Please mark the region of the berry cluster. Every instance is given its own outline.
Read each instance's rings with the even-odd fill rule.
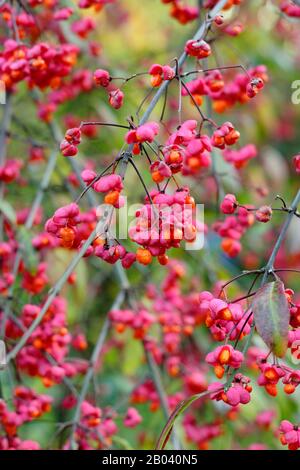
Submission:
[[[8,407],[4,400],[0,400],[0,423],[5,432],[6,436],[0,436],[0,450],[39,450],[40,448],[39,444],[35,441],[27,440],[22,440],[18,435],[19,428],[25,423],[27,423],[37,419],[51,410],[52,398],[46,395],[37,394],[34,390],[23,386],[19,386],[14,389],[13,400],[13,411]]]
[[[296,237],[285,237],[292,220],[299,218],[300,192],[290,204],[279,194],[273,206],[261,198],[272,197],[270,181],[281,195],[285,178],[292,189],[296,182],[285,159],[268,151],[267,138],[295,152],[293,137],[296,111],[286,108],[278,119],[275,112],[283,97],[271,95],[279,61],[268,57],[272,79],[270,88],[267,68],[254,57],[253,39],[246,31],[264,20],[265,5],[257,8],[240,0],[206,0],[196,6],[182,0],[161,0],[170,7],[170,15],[183,25],[199,18],[198,34],[184,43],[180,55],[171,61],[153,56],[149,37],[145,38],[145,52],[138,59],[142,69],[128,75],[120,72],[127,61],[132,69],[136,59],[120,55],[108,30],[123,28],[135,13],[122,2],[111,0],[78,0],[76,9],[55,0],[30,0],[26,2],[0,2],[1,49],[0,54],[0,79],[8,95],[3,108],[0,137],[0,334],[7,348],[7,376],[11,379],[0,389],[0,450],[36,450],[46,444],[42,432],[38,443],[28,425],[51,411],[52,425],[57,425],[50,446],[66,449],[96,450],[132,445],[131,439],[144,448],[155,443],[159,429],[146,429],[149,412],[156,413],[156,423],[176,409],[175,418],[193,402],[193,408],[183,417],[181,438],[201,450],[218,445],[218,438],[225,432],[236,449],[244,445],[236,440],[236,431],[249,449],[267,449],[256,437],[278,440],[292,450],[300,447],[299,426],[293,423],[295,406],[283,407],[288,419],[278,423],[279,414],[272,408],[260,409],[260,396],[270,395],[273,407],[280,393],[289,404],[299,389],[300,296],[290,288],[300,268]],[[293,1],[278,1],[282,14],[271,33],[295,48],[296,55],[281,63],[280,72],[298,61],[299,34],[288,17],[299,18],[300,7]],[[116,233],[128,201],[136,204],[126,238]],[[252,51],[244,65],[236,57],[234,41],[243,48],[248,47],[249,36]],[[158,33],[159,46],[173,36],[166,30]],[[205,204],[206,221],[198,220],[198,203]],[[290,164],[300,174],[300,155],[296,154]],[[207,234],[203,252],[193,250]],[[136,36],[144,33],[137,15]],[[270,50],[279,50],[279,41],[273,44],[269,34]],[[121,47],[133,50],[132,38]],[[105,40],[104,47],[98,42],[98,30]],[[54,398],[36,390],[49,389]],[[117,374],[129,374],[126,384]],[[105,16],[96,14],[108,5]],[[254,134],[259,128],[259,138],[254,143]],[[174,436],[169,432],[163,444]],[[228,54],[227,42],[233,46]],[[280,230],[280,217],[285,218]]]

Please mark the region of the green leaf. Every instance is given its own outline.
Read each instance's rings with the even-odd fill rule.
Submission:
[[[143,357],[144,351],[140,341],[133,340],[129,340],[126,344],[124,348],[124,355],[122,361],[123,363],[122,368],[122,372],[126,375],[133,376],[136,372],[140,366]]]
[[[266,284],[258,290],[253,300],[252,307],[256,329],[263,340],[266,344],[276,356],[281,357],[285,355],[287,349],[290,314],[288,302],[285,293],[283,283],[279,280]]]
[[[12,206],[6,201],[2,199],[1,201],[0,199],[0,213],[1,211],[4,215],[11,223],[15,224],[16,220],[16,215],[14,210]]]

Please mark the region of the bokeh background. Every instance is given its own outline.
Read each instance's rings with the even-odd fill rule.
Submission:
[[[225,37],[213,44],[214,53],[207,66],[241,65],[246,67],[264,64],[268,67],[269,81],[261,95],[246,105],[239,105],[222,114],[215,113],[205,101],[203,107],[219,125],[228,120],[234,123],[241,133],[240,146],[253,143],[258,147],[258,157],[250,162],[245,170],[239,173],[217,154],[215,160],[223,191],[238,194],[240,203],[259,205],[274,204],[275,195],[281,195],[289,204],[299,185],[299,176],[295,175],[291,157],[299,151],[300,104],[292,104],[292,83],[300,78],[300,32],[297,20],[283,18],[275,1],[250,0],[242,3],[236,21],[245,27],[238,37]],[[101,56],[91,59],[87,54],[81,57],[78,66],[92,70],[98,67],[108,68],[113,76],[128,76],[148,69],[152,63],[169,63],[175,58],[197,27],[197,21],[183,26],[168,15],[169,7],[158,0],[126,0],[107,6],[102,12],[92,15],[98,26],[91,36],[102,48]],[[228,280],[243,270],[263,265],[268,256],[283,218],[282,213],[274,214],[271,225],[254,224],[243,239],[243,250],[237,258],[229,259],[221,250],[219,237],[211,231],[207,237],[205,248],[197,253],[174,249],[171,256],[185,263],[186,269],[181,288],[187,292],[194,286],[195,291],[210,289],[215,280]],[[62,291],[68,302],[68,318],[72,329],[86,332],[89,346],[82,356],[88,358],[102,323],[118,290],[118,284],[112,267],[98,260],[89,263],[81,262],[76,271],[76,285],[67,284]],[[101,372],[95,376],[95,401],[102,407],[110,406],[121,414],[127,408],[130,394],[136,385],[149,376],[142,345],[127,331],[121,335],[111,331],[101,362]],[[68,126],[68,118],[80,120],[98,119],[122,123],[130,116],[134,116],[146,92],[148,78],[139,78],[126,83],[124,106],[116,112],[107,104],[105,92],[98,88],[81,94],[60,106],[51,120],[63,133]],[[259,411],[274,409],[276,414],[274,425],[279,423],[281,417],[295,421],[300,420],[299,392],[287,397],[281,390],[276,400],[267,395],[262,388],[255,386],[251,403],[244,407],[235,419],[227,419],[223,427],[223,433],[211,442],[212,449],[245,448],[252,443],[251,424]],[[18,86],[18,92],[13,96],[15,118],[12,123],[12,133],[27,135],[44,145],[48,156],[51,147],[55,147],[49,127],[38,118],[33,100],[45,101],[48,91],[36,93],[28,90],[25,83]],[[121,417],[116,419],[120,429],[111,446],[117,448],[152,448],[165,421],[161,410],[153,412],[146,403],[137,407],[143,418],[143,424],[130,431],[123,426]],[[30,205],[44,170],[44,163],[36,164],[27,163],[27,144],[12,139],[9,143],[9,155],[24,159],[25,165],[22,175],[29,184],[16,184],[9,192],[4,211],[12,213]],[[93,136],[84,139],[77,158],[82,163],[92,160],[99,173],[123,145],[124,132],[111,128],[98,128]],[[57,168],[53,175],[43,205],[43,223],[59,207],[69,203],[72,198],[66,188],[70,181],[70,167],[65,158],[59,156]],[[150,307],[150,303],[145,294],[145,285],[150,282],[159,287],[166,275],[168,268],[154,263],[149,267],[136,266],[127,273],[137,297]],[[68,420],[67,416],[54,407],[48,417],[22,426],[23,437],[39,440],[44,449],[48,446],[56,428],[53,423]],[[205,204],[205,222],[210,225],[216,218],[216,189],[212,179],[199,176],[189,180],[197,202]],[[300,222],[296,219],[291,225],[286,242],[280,252],[277,264],[298,268],[300,263]],[[47,255],[50,285],[55,282],[73,256],[72,252],[58,248]],[[142,201],[145,191],[130,167],[126,176],[126,194],[131,202]],[[28,232],[20,230],[20,235],[26,244],[26,257],[33,266],[36,260],[30,241],[43,224]],[[166,109],[165,121],[177,120],[178,89],[172,84],[169,99],[172,105]],[[215,405],[197,406],[195,412],[199,423],[215,420]],[[271,448],[282,448],[272,429],[258,434],[255,439]],[[195,333],[194,340],[205,354],[210,347],[207,329],[200,327]],[[168,394],[182,390],[181,380],[163,374],[163,381]],[[230,295],[237,296],[249,287],[248,281],[242,280],[229,289]],[[299,279],[294,273],[283,276],[289,287],[299,291]],[[2,384],[4,395],[9,396],[14,379],[6,372]],[[40,392],[45,391],[39,380],[23,377],[24,382]],[[191,118],[197,115],[184,98],[183,103],[183,118]],[[66,392],[63,387],[54,387],[46,391],[57,399],[61,399]],[[142,161],[137,161],[147,185],[151,188],[151,179]],[[29,301],[28,294],[20,288],[18,302],[22,304]],[[153,118],[159,119],[161,102],[153,114]],[[71,194],[75,197],[79,190],[71,185]],[[86,197],[80,202],[82,209],[87,208]],[[178,433],[183,438],[183,428],[178,424]],[[261,339],[255,338],[254,343],[261,347]],[[187,448],[194,448],[194,443],[186,443]],[[228,77],[237,72],[230,71]]]

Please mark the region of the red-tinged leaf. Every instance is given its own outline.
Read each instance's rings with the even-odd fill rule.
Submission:
[[[289,305],[285,293],[283,283],[279,280],[266,284],[258,290],[253,300],[252,307],[256,329],[259,334],[266,344],[276,356],[283,357],[286,352],[288,341],[288,335],[290,316]]]

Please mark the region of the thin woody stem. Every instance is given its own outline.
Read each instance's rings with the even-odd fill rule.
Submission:
[[[86,126],[100,126],[115,127],[129,130],[130,128],[130,126],[123,125],[115,123],[110,123],[98,121],[90,121],[92,122],[86,121],[82,121],[79,126],[80,128]]]
[[[130,158],[129,161],[133,167],[142,185],[149,200],[152,205],[153,205],[153,201],[151,196],[148,190],[144,180],[141,174],[132,158]]]
[[[300,191],[299,189],[291,205],[291,209],[292,211],[288,213],[287,217],[281,229],[278,237],[275,244],[268,261],[266,265],[262,268],[263,276],[261,282],[261,287],[266,283],[268,276],[274,272],[274,264],[278,253],[280,249],[285,237],[290,224],[300,202]],[[247,338],[247,340],[243,350],[243,354],[245,355],[250,347],[252,338],[254,334],[255,328],[255,322],[253,322],[251,326],[251,330]],[[235,369],[230,375],[227,381],[224,386],[225,389],[229,387],[232,383],[235,372],[236,373]]]
[[[275,273],[280,272],[289,272],[296,273],[300,274],[300,270],[289,268],[277,268],[273,270]]]
[[[198,40],[203,39],[206,33],[209,26],[210,18],[214,17],[225,5],[227,0],[219,0],[213,9],[209,12],[209,16],[203,21],[193,37],[194,40]],[[139,125],[143,124],[147,121],[155,107],[157,103],[163,95],[165,91],[171,82],[166,80],[162,84],[157,91],[151,101],[146,111],[140,120]],[[179,70],[187,59],[187,55],[184,51],[178,60],[177,66]],[[174,71],[176,71],[176,67],[174,67]]]
[[[248,293],[248,294],[238,298],[232,301],[231,303],[237,303],[243,300],[245,300],[249,298],[254,296],[255,295],[257,291],[256,291],[252,293]]]
[[[1,125],[0,134],[0,166],[2,166],[5,160],[6,156],[7,145],[6,143],[7,135],[10,125],[12,113],[12,97],[11,93],[7,93],[6,100],[4,107],[3,117]]]
[[[98,175],[86,186],[76,199],[74,203],[78,203],[89,190],[106,172],[116,164],[116,161],[114,161],[110,164]],[[117,159],[120,160],[120,157]]]
[[[288,211],[288,215],[282,227],[279,235],[273,249],[268,261],[266,265],[262,268],[258,270],[249,271],[241,273],[222,285],[220,293],[224,290],[224,288],[234,281],[239,279],[247,275],[255,273],[258,274],[264,274],[261,282],[261,287],[265,283],[269,274],[272,274],[272,272],[282,272],[287,271],[296,272],[300,272],[300,271],[292,269],[286,269],[282,268],[274,269],[274,263],[277,255],[293,217],[297,211],[297,208],[300,202],[300,189],[296,195]]]
[[[297,217],[299,218],[300,217],[300,213],[296,211],[291,208],[284,206],[280,208],[278,208],[270,207],[271,210],[274,211],[280,212],[291,213]],[[248,207],[238,204],[237,203],[237,207],[245,209],[248,212],[255,212],[259,210],[261,208],[253,207]]]
[[[234,277],[221,286],[221,289],[219,295],[220,296],[221,294],[227,286],[243,277],[246,276],[253,274],[261,273],[263,271],[261,270],[250,270],[252,271],[247,271],[240,274]]]
[[[220,70],[228,70],[235,69],[239,68],[243,70],[247,76],[251,79],[251,78],[246,68],[242,65],[236,65],[232,66],[225,66],[217,67],[202,69],[195,70],[187,72],[184,73],[179,76],[182,77],[186,77],[195,74],[202,73],[206,73],[211,71]]]
[[[168,95],[168,89],[166,89],[164,95],[164,99],[161,113],[160,118],[160,122],[162,122],[163,121],[166,108]]]
[[[283,241],[295,213],[300,202],[300,189],[299,189],[290,207],[291,212],[289,212],[285,221],[282,227],[279,235],[273,249],[269,259],[265,267],[265,270],[261,285],[263,285],[265,282],[269,273],[273,270],[276,257]]]
[[[204,115],[200,107],[196,101],[194,97],[190,91],[187,86],[183,81],[184,80],[180,80],[180,82],[182,86],[188,94],[196,108],[200,115],[202,119],[202,121],[205,121],[209,119]]]
[[[1,124],[0,133],[0,167],[4,165],[6,159],[7,145],[7,135],[10,126],[12,113],[12,97],[11,93],[7,93],[6,100],[4,107],[3,116]],[[0,241],[3,237],[3,215],[4,214],[0,213]],[[0,185],[0,199],[2,199],[4,194],[4,184],[1,180]]]
[[[147,72],[139,72],[127,77],[111,77],[111,80],[121,80],[125,83],[122,84],[122,86],[126,84],[128,82],[134,79],[142,76],[149,75],[149,73]]]

